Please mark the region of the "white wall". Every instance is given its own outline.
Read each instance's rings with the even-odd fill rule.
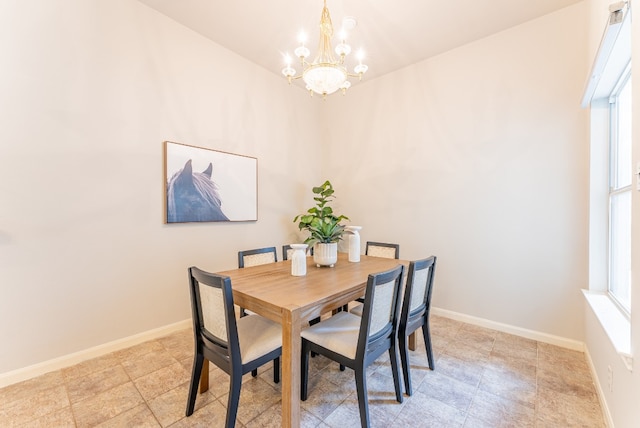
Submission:
[[[362,239],[400,243],[402,258],[412,259],[437,254],[439,262],[433,304],[440,308],[542,333],[580,341],[584,339],[581,289],[587,286],[588,172],[587,113],[579,108],[587,65],[584,37],[586,30],[586,7],[581,3],[443,54],[368,83],[354,86],[339,107],[331,112],[331,159],[327,159],[327,176],[333,177],[337,192],[354,224],[362,225]]]
[[[29,0],[0,1],[0,114],[2,125],[0,152],[0,374],[190,318],[186,270],[191,264],[214,271],[236,267],[238,250],[269,245],[281,245],[294,240],[293,216],[306,205],[303,198],[320,176],[314,162],[299,162],[300,157],[317,155],[314,110],[319,104],[309,102],[307,94],[288,87],[286,81],[222,48],[134,0]],[[178,142],[258,157],[259,217],[258,222],[163,225],[163,140]]]
[[[363,239],[399,242],[402,258],[440,256],[434,306],[567,339],[584,340],[581,289],[587,284],[587,175],[586,113],[578,107],[587,70],[586,6],[578,4],[383,77],[355,85],[348,95],[321,102],[287,85],[284,80],[223,49],[133,0],[69,0],[63,4],[42,0],[0,2],[0,115],[3,119],[0,170],[0,343],[14,345],[0,347],[0,374],[189,318],[186,269],[191,263],[213,271],[234,267],[237,249],[282,244],[296,240],[292,217],[312,204],[309,188],[328,177],[336,185],[337,207],[363,227]],[[163,225],[162,143],[165,139],[258,157],[259,174],[259,221],[255,223]]]
[[[602,326],[589,305],[585,303],[584,307],[586,326],[586,347],[591,358],[598,382],[601,386],[602,397],[605,401],[609,419],[618,428],[636,427],[640,418],[640,409],[636,401],[640,394],[640,376],[637,352],[640,348],[640,279],[640,222],[636,221],[640,216],[640,193],[634,188],[632,195],[632,256],[631,349],[633,357],[632,371],[628,370],[613,346]],[[632,110],[633,118],[632,127],[633,149],[632,160],[634,168],[640,160],[640,85],[636,83],[640,81],[640,22],[636,19],[632,24],[632,60],[633,100]],[[608,14],[609,0],[589,0],[587,3],[589,11],[589,61],[592,62],[601,39]],[[632,10],[640,11],[640,0],[630,0]],[[612,371],[612,390],[608,388],[609,367]]]

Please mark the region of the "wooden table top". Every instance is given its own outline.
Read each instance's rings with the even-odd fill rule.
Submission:
[[[390,270],[401,263],[407,265],[407,261],[366,256],[361,256],[361,261],[357,263],[349,262],[347,253],[339,253],[338,261],[334,267],[316,267],[312,257],[307,257],[307,275],[299,277],[291,276],[291,260],[219,272],[219,274],[229,276],[231,280],[235,303],[260,314],[277,322],[281,321],[283,308],[293,311],[299,311],[301,320],[308,320],[363,296],[369,274]]]

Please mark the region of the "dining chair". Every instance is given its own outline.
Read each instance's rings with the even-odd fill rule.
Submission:
[[[404,269],[402,264],[391,270],[369,275],[366,286],[363,316],[359,317],[348,312],[340,312],[326,320],[302,330],[301,381],[301,400],[305,402],[308,396],[309,356],[310,352],[316,352],[354,370],[361,423],[362,427],[370,427],[366,379],[366,368],[385,352],[389,352],[396,396],[396,400],[401,403],[403,399],[402,394],[398,360],[397,337],[398,316],[400,304],[399,296]]]
[[[431,298],[435,273],[437,257],[433,256],[425,259],[410,262],[404,294],[401,314],[399,323],[398,336],[406,395],[412,395],[408,346],[408,337],[421,327],[425,344],[429,367],[433,371],[435,367],[429,326],[429,318]]]
[[[255,266],[270,263],[277,262],[277,255],[275,247],[266,247],[264,248],[254,249],[248,250],[238,251],[238,267],[241,268]]]
[[[266,247],[264,248],[238,251],[238,267],[240,268],[249,267],[271,263],[277,262],[277,255],[275,247]],[[241,307],[240,312],[241,317],[247,315],[247,311]]]
[[[283,260],[286,260],[285,261],[290,259],[293,253],[293,250],[290,244],[283,245],[282,252]],[[313,247],[308,247],[306,253],[308,255],[314,256],[313,255]]]
[[[395,259],[399,259],[399,250],[400,252],[399,244],[377,242],[367,241],[365,248],[365,255],[379,257],[390,258]]]
[[[195,352],[186,410],[186,417],[193,414],[199,381],[201,376],[205,358],[230,375],[230,384],[225,427],[234,427],[237,413],[242,383],[242,376],[273,360],[274,364],[274,382],[278,383],[280,379],[280,370],[279,361],[282,350],[282,332],[281,325],[258,315],[251,315],[236,319],[230,277],[205,272],[195,267],[189,267],[189,278],[195,348]]]
[[[367,241],[365,248],[365,255],[377,257],[381,257],[395,259],[399,259],[399,244],[386,243]],[[363,304],[364,298],[360,297],[355,300]],[[344,311],[348,311],[348,305],[344,305],[342,309]]]

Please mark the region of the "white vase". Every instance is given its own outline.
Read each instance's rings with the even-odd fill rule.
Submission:
[[[308,246],[307,244],[290,244],[293,251],[291,258],[291,276],[305,276],[306,274],[307,261],[306,258],[306,250]]]
[[[360,226],[347,226],[345,231],[349,232],[348,243],[348,258],[349,262],[360,262],[360,238],[359,231],[363,228]]]
[[[314,261],[318,267],[322,266],[326,266],[333,267],[337,261],[337,243],[317,243],[314,247]]]

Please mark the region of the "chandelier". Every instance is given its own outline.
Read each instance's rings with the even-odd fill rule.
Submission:
[[[325,100],[327,95],[341,89],[343,96],[351,85],[348,77],[358,77],[359,81],[368,69],[366,65],[362,64],[363,54],[361,50],[357,56],[359,62],[354,68],[354,73],[350,73],[345,65],[345,58],[351,51],[351,47],[345,43],[346,35],[344,29],[341,35],[341,42],[336,46],[335,51],[339,58],[335,58],[332,51],[331,39],[333,35],[333,27],[328,9],[325,0],[321,16],[320,25],[320,37],[318,51],[316,56],[312,63],[307,62],[310,52],[304,44],[304,37],[301,37],[300,44],[294,51],[295,56],[299,58],[303,70],[301,75],[296,76],[296,71],[291,64],[291,57],[287,54],[285,58],[287,66],[281,71],[291,84],[292,80],[302,78],[306,84],[306,88],[312,97],[314,93],[321,94]],[[347,22],[351,24],[351,28],[355,27],[355,18],[350,18]]]

